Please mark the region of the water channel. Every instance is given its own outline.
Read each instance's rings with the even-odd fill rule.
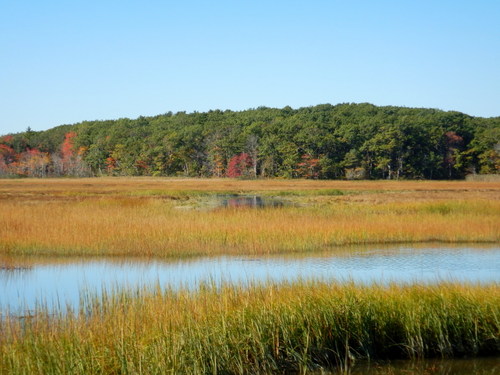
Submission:
[[[436,375],[495,375],[500,373],[500,363],[498,357],[484,357],[480,358],[442,359],[424,359],[412,361],[406,360],[397,360],[382,362],[360,362],[354,365],[349,372],[350,375],[406,375],[413,374]],[[335,375],[346,374],[339,371],[335,372],[323,372],[313,373],[315,375]]]
[[[77,309],[83,290],[99,293],[104,289],[131,288],[156,285],[174,288],[195,288],[206,282],[219,284],[223,282],[243,284],[251,282],[280,281],[290,281],[301,279],[335,280],[339,282],[352,281],[356,283],[434,283],[442,281],[453,281],[479,283],[500,282],[500,246],[433,246],[429,245],[421,247],[408,246],[335,249],[328,252],[276,256],[246,257],[228,256],[171,261],[131,258],[126,259],[118,258],[50,258],[38,259],[14,258],[10,259],[11,266],[0,266],[0,312],[21,313],[34,309],[42,300],[49,308],[69,305]]]

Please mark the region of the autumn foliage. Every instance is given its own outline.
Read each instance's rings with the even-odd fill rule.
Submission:
[[[227,176],[233,178],[248,176],[250,176],[250,169],[252,166],[252,160],[250,156],[246,153],[241,153],[234,156],[230,159],[227,172]]]
[[[77,135],[74,131],[66,133],[59,153],[52,153],[44,152],[37,148],[26,147],[22,152],[16,152],[12,144],[13,140],[13,136],[5,136],[0,139],[0,176],[48,177],[49,176],[86,176],[90,174],[89,168],[85,164],[82,159],[82,152],[75,152],[74,139]]]
[[[315,158],[308,154],[306,154],[301,157],[301,161],[297,165],[296,172],[299,177],[308,178],[319,178],[320,168],[319,159]]]

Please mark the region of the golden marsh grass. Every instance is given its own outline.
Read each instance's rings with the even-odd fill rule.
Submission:
[[[154,288],[108,291],[101,295],[83,294],[80,311],[49,311],[41,307],[26,317],[0,316],[0,374],[236,374],[301,373],[336,366],[344,369],[359,358],[407,358],[500,355],[500,289],[498,284],[476,285],[445,283],[439,285],[367,286],[309,281],[298,282],[257,284],[249,287],[204,285],[195,291]],[[65,255],[69,261],[73,255],[159,257],[175,258],[199,255],[288,253],[330,249],[335,246],[372,243],[469,242],[498,243],[500,238],[500,182],[360,181],[267,180],[259,181],[144,178],[96,178],[92,179],[0,180],[0,266],[15,269],[43,262],[43,255]],[[216,194],[243,194],[281,197],[292,204],[276,208],[219,208],[209,205]],[[37,257],[19,257],[20,253]]]
[[[96,178],[92,179],[2,180],[0,184],[0,252],[4,254],[103,255],[126,255],[172,257],[225,254],[264,254],[308,251],[349,244],[418,242],[499,242],[500,235],[500,182],[367,181],[363,182],[333,181],[285,180],[246,181],[221,179]],[[210,197],[219,193],[273,195],[282,196],[293,205],[276,208],[250,209],[209,209],[205,204]]]
[[[114,291],[101,296],[89,295],[82,297],[83,305],[80,310],[66,315],[49,313],[41,308],[28,318],[7,317],[0,326],[0,373],[17,374],[234,374],[305,373],[310,370],[335,366],[345,368],[359,358],[408,358],[498,355],[500,342],[500,289],[498,285],[480,286],[453,284],[426,286],[360,286],[309,281],[292,283],[254,285],[248,288],[229,286],[218,288],[208,285],[196,291],[162,291],[153,288],[134,291]]]

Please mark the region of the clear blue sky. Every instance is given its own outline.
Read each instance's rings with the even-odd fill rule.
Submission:
[[[29,126],[35,130],[87,120],[154,115],[171,111],[205,111],[211,109],[239,110],[261,106],[278,107],[289,105],[295,108],[323,103],[356,102],[458,110],[472,115],[489,117],[500,115],[500,1],[496,0],[413,0],[344,1],[326,0],[180,1],[72,0],[62,1],[0,0],[0,134],[23,131]]]

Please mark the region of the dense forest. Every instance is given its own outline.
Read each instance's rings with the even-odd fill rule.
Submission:
[[[500,173],[500,117],[490,118],[473,117],[459,112],[448,112],[432,109],[396,107],[390,106],[381,107],[365,104],[321,105],[296,109],[286,107],[281,109],[262,107],[238,112],[214,110],[204,113],[168,113],[156,116],[102,121],[87,121],[71,125],[64,125],[36,133],[29,128],[23,133],[0,136],[0,177],[90,176],[110,175],[123,176],[169,176],[236,177],[248,178],[263,177],[341,179],[456,179],[475,173],[487,174]]]

